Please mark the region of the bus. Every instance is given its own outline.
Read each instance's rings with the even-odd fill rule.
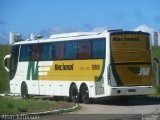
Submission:
[[[48,38],[43,38],[35,40],[31,40],[16,42],[12,46],[11,54],[5,56],[4,61],[4,65],[5,69],[9,72],[10,76],[10,89],[11,93],[21,94],[22,98],[26,98],[30,95],[38,95],[61,96],[68,97],[74,102],[78,102],[89,103],[91,99],[96,98],[104,98],[118,96],[129,96],[146,95],[151,94],[153,90],[152,83],[151,51],[150,44],[150,37],[149,33],[144,32],[140,31],[105,31],[100,33],[96,32],[80,32],[70,33],[56,34],[52,35]],[[10,64],[8,68],[7,61],[10,61]]]

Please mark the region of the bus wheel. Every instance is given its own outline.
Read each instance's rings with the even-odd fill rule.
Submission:
[[[70,98],[72,102],[77,103],[79,102],[79,95],[77,87],[75,84],[72,84],[70,90]]]
[[[89,97],[89,91],[87,85],[83,85],[81,89],[81,98],[82,102],[86,104],[90,103],[91,99]]]
[[[21,88],[21,95],[23,99],[28,99],[29,97],[28,93],[28,89],[26,83],[22,83]]]

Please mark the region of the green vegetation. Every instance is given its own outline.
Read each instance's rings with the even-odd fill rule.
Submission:
[[[9,75],[7,71],[6,73],[6,69],[5,71],[3,64],[3,60],[4,56],[10,53],[10,51],[11,47],[8,45],[0,45],[0,93],[4,92],[5,91],[9,91]]]
[[[156,46],[152,47],[152,57],[154,57],[158,59],[160,62],[160,47],[159,46]]]
[[[152,49],[152,59],[153,57],[156,58],[159,62],[160,60],[160,47],[156,46],[153,46]],[[157,65],[155,61],[151,61],[153,62],[153,67],[154,77],[155,77],[156,71],[156,65]],[[154,80],[154,82],[155,82],[155,81]],[[154,78],[154,79],[155,79],[155,78]]]
[[[57,106],[55,105],[58,103],[51,101],[53,102],[49,101],[38,100],[32,99],[26,100],[22,99],[18,99],[4,98],[1,97],[0,100],[0,104],[1,108],[0,110],[0,114],[5,114],[3,113],[8,114],[16,113],[27,112],[31,112],[39,110],[40,111],[52,109]]]
[[[23,113],[40,112],[52,110],[59,109],[70,108],[74,106],[76,104],[64,102],[58,102],[46,100],[38,99],[17,99],[2,97],[0,97],[0,114],[12,114]],[[78,108],[79,110],[79,107]]]
[[[158,86],[155,86],[155,93],[154,94],[155,96],[159,96],[160,94],[160,85],[156,85]]]
[[[156,69],[156,65],[153,61],[153,70],[154,74],[153,72],[154,76],[154,79],[153,77],[154,81],[153,82],[155,90],[154,96],[156,96],[160,95],[160,85],[155,85],[156,81],[156,71],[157,73]],[[152,57],[155,57],[159,62],[160,60],[160,47],[159,46],[156,46],[152,47]]]

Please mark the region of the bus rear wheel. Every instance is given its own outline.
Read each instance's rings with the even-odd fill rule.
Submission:
[[[23,99],[29,99],[28,90],[26,83],[22,83],[21,88],[21,95]]]
[[[79,102],[79,95],[77,87],[75,84],[72,84],[70,90],[70,98],[72,102],[77,103]]]
[[[81,89],[81,96],[80,94],[81,98],[81,101],[86,104],[90,103],[91,101],[91,99],[89,97],[89,91],[87,85],[83,85]]]

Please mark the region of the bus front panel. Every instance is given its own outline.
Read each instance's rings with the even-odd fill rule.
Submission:
[[[111,84],[111,86],[148,86],[152,84],[152,78],[151,59],[151,55],[149,38],[149,34],[140,32],[125,32],[121,33],[115,33],[111,34],[110,41],[111,39],[111,68],[113,76],[116,84]]]

